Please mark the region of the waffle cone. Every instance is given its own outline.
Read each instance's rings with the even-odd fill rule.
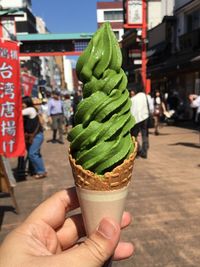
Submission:
[[[107,191],[119,189],[124,187],[127,186],[131,179],[134,162],[137,152],[137,141],[136,143],[134,139],[135,148],[134,146],[134,151],[130,154],[129,158],[124,160],[123,163],[116,167],[110,172],[106,172],[103,176],[98,175],[88,170],[83,169],[81,165],[77,165],[75,161],[69,151],[69,160],[71,165],[73,176],[74,176],[75,184],[78,187],[84,188],[85,189],[103,191]]]

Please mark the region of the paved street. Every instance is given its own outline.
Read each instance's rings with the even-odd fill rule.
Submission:
[[[132,213],[134,217],[134,221],[128,229],[124,230],[122,235],[124,239],[132,241],[135,245],[135,256],[123,262],[114,263],[113,267],[156,267],[198,267],[200,262],[200,155],[199,136],[197,131],[176,127],[166,126],[161,129],[161,133],[158,137],[150,133],[150,147],[148,160],[137,158],[135,162],[133,177],[127,201],[126,209]],[[26,181],[18,182],[15,191],[16,198],[21,212],[18,216],[11,209],[12,202],[10,198],[0,198],[0,204],[2,209],[0,240],[1,242],[5,235],[16,226],[43,200],[53,193],[59,190],[67,187],[73,185],[73,180],[67,156],[67,140],[65,145],[46,143],[43,144],[43,153],[49,176],[42,180],[35,180],[30,177]],[[50,137],[50,133],[46,132],[46,140]],[[12,159],[12,166],[15,162]]]

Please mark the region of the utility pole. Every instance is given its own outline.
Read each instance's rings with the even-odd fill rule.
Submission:
[[[142,6],[143,4],[143,9],[142,28],[142,69],[141,74],[144,87],[146,91],[146,93],[149,93],[150,91],[150,80],[147,79],[147,0],[143,0]]]

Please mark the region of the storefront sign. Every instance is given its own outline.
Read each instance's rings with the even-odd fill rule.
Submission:
[[[133,25],[137,24],[135,25],[141,24],[143,23],[142,12],[142,0],[128,0],[128,24]]]
[[[6,41],[0,40],[0,155],[7,157],[14,157],[23,156],[25,152],[25,146],[23,130],[22,108],[19,69],[20,71],[19,60],[19,47],[17,43],[12,41]]]
[[[22,73],[21,76],[21,80],[22,92],[23,96],[31,96],[33,88],[34,84],[35,86],[36,80],[37,78],[34,76],[27,73]]]

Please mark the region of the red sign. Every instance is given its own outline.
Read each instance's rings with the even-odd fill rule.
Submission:
[[[19,57],[19,47],[17,43],[12,41],[4,41],[0,40],[0,155],[4,155],[6,157],[14,157],[23,156],[25,153],[25,147],[23,126],[22,109],[22,105],[20,85],[20,77],[19,70],[20,72]]]
[[[23,96],[31,96],[33,87],[35,83],[37,78],[34,76],[27,73],[23,73],[21,74],[21,78],[22,92]]]

